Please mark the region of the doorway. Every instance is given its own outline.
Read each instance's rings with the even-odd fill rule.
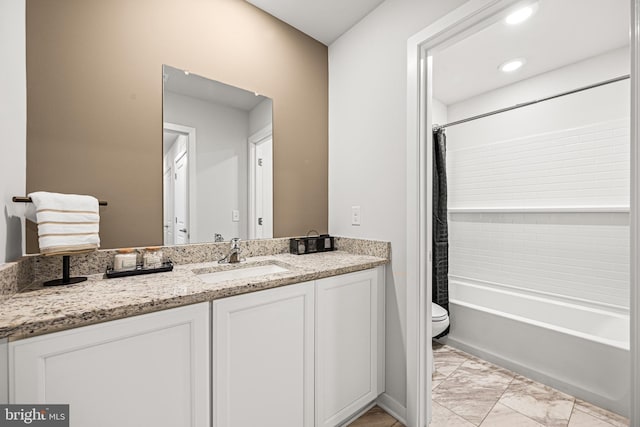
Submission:
[[[431,384],[430,367],[432,362],[428,351],[431,347],[431,291],[430,287],[431,263],[423,260],[431,259],[430,246],[431,238],[432,138],[431,131],[433,124],[433,52],[451,45],[476,32],[479,26],[496,22],[505,11],[521,2],[503,0],[471,0],[410,39],[408,43],[408,87],[407,192],[407,245],[407,283],[420,283],[413,289],[409,288],[407,292],[407,382],[407,421],[409,426],[422,426],[427,424],[431,414]],[[638,105],[638,49],[640,0],[633,0],[632,5],[632,44],[631,175],[631,320],[632,396],[639,397],[638,366],[638,330],[637,253],[638,231],[638,153],[636,145],[638,137],[637,109]],[[640,408],[631,406],[631,426],[640,423]]]

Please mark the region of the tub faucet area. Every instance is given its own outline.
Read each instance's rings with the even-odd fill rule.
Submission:
[[[244,260],[240,255],[241,249],[240,244],[241,238],[233,238],[230,240],[231,248],[228,254],[217,262],[222,263],[231,263],[229,264],[239,263]]]

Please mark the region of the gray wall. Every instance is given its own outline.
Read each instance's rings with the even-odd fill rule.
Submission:
[[[392,241],[392,267],[387,269],[386,403],[401,412],[406,406],[406,288],[417,284],[406,284],[406,121],[407,39],[464,2],[463,0],[440,1],[434,0],[387,0],[329,47],[329,229],[331,233],[343,236],[371,238]],[[362,226],[351,226],[351,206],[361,206]]]
[[[23,252],[23,227],[20,217],[24,207],[13,203],[10,197],[25,195],[26,159],[26,76],[25,49],[25,0],[2,0],[0,4],[0,58],[2,58],[2,76],[0,80],[0,126],[3,135],[0,139],[0,193],[2,197],[2,212],[0,212],[0,264],[17,259]]]

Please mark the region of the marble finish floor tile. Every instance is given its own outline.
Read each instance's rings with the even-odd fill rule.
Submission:
[[[445,378],[439,378],[433,377],[432,380],[432,392],[443,382]]]
[[[460,427],[598,427],[629,427],[629,420],[621,416],[499,367],[456,349],[434,342],[434,357],[437,369],[433,377],[433,426]],[[457,368],[450,370],[457,364]]]
[[[375,406],[368,411],[348,426],[351,427],[405,427],[401,423],[378,406]]]
[[[612,427],[612,424],[611,424],[584,412],[578,410],[574,410],[572,414],[569,422],[568,427]]]
[[[544,427],[543,425],[514,410],[499,403],[498,402],[480,425],[482,427]]]
[[[501,398],[499,402],[525,415],[543,425],[549,427],[566,427],[572,412],[574,404],[574,398],[544,385],[518,375],[509,386]]]
[[[434,401],[432,404],[432,420],[428,427],[476,427],[475,425],[467,421],[463,418],[457,415],[453,412],[447,409]]]
[[[580,411],[585,413],[602,421],[604,421],[615,427],[628,427],[630,424],[629,419],[626,418],[619,415],[598,407],[582,400],[576,399],[574,411]]]
[[[468,421],[478,426],[491,410],[513,379],[515,375],[508,371],[486,362],[467,360],[435,389],[433,391],[433,400]]]
[[[433,379],[441,382],[457,369],[470,358],[463,353],[448,346],[442,346],[439,348],[434,350],[434,358],[436,371],[433,375]]]

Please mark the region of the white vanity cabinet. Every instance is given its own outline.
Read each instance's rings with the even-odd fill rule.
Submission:
[[[138,427],[143,426],[166,427],[208,427],[210,422],[210,303],[202,303],[29,338],[9,343],[10,403],[33,403],[70,404],[70,426],[75,427]]]
[[[316,427],[331,427],[339,425],[353,416],[366,405],[374,401],[384,388],[384,266],[374,269],[322,279],[316,282]]]
[[[373,269],[213,301],[213,427],[275,426],[280,427],[333,427],[341,425],[378,397],[384,390],[384,266]]]
[[[314,282],[307,282],[213,301],[213,427],[219,427],[313,427],[314,420]]]
[[[0,403],[7,398],[1,384],[8,361],[8,403],[37,404],[69,404],[71,427],[178,427],[334,427],[344,424],[384,391],[384,266],[372,269],[215,300],[97,324],[10,342],[0,341]]]

